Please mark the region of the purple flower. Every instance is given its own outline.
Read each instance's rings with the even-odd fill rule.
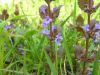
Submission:
[[[40,12],[44,13],[45,14],[46,9],[46,5],[42,5],[40,8]]]
[[[12,24],[8,25],[7,24],[4,28],[7,30],[12,28]]]
[[[98,43],[100,39],[99,40],[100,36],[100,31],[97,32],[96,31],[93,37],[93,41],[95,45],[96,44]],[[93,31],[98,30],[96,29],[100,29],[100,24],[98,23],[96,23],[93,29]],[[89,25],[88,24],[84,26],[83,27],[84,32],[85,31],[89,31],[90,29],[89,30]]]
[[[82,27],[84,31],[89,31],[89,25],[87,23],[86,25]]]
[[[59,9],[60,8],[57,7],[53,8],[53,12],[57,12]]]
[[[96,32],[95,35],[96,37],[100,37],[100,31],[98,32]]]
[[[41,34],[46,35],[50,35],[50,30],[44,29],[41,31]],[[56,26],[52,26],[52,31],[53,31],[58,28]]]
[[[52,20],[49,16],[46,16],[45,19],[44,19],[42,24],[43,28],[45,28],[49,25]]]
[[[62,45],[61,44],[61,40],[63,39],[60,33],[58,33],[55,38],[55,41],[58,46]]]
[[[61,4],[60,6],[53,8],[53,13],[56,12],[58,12],[62,6]]]
[[[52,30],[53,32],[56,28],[57,30],[57,26],[55,25],[52,26]]]
[[[96,23],[93,29],[94,32],[96,29],[100,29],[100,24],[98,23]],[[87,23],[84,27],[83,25],[83,30],[85,31],[89,31],[90,29],[89,30],[89,25]]]
[[[49,36],[50,34],[50,30],[47,30],[45,29],[41,31],[41,34]]]
[[[93,30],[100,29],[100,24],[98,23],[96,23],[94,28],[93,29]]]

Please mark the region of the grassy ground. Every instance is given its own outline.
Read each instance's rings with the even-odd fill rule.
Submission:
[[[81,37],[77,31],[70,26],[70,24],[74,24],[77,16],[81,13],[85,21],[85,25],[87,22],[87,17],[86,13],[85,13],[79,9],[77,2],[77,0],[55,0],[51,5],[52,7],[60,5],[63,5],[61,9],[59,17],[56,21],[56,25],[61,26],[61,31],[63,38],[62,44],[62,48],[61,52],[55,55],[58,58],[55,58],[55,62],[54,64],[45,49],[48,45],[48,39],[40,34],[42,27],[41,22],[42,24],[42,20],[40,17],[39,12],[39,8],[42,4],[46,4],[44,0],[23,0],[17,3],[19,10],[20,14],[17,16],[14,15],[15,7],[15,0],[13,0],[11,4],[9,5],[0,3],[0,12],[1,14],[3,9],[7,9],[7,10],[9,14],[9,18],[6,20],[4,20],[0,21],[0,75],[74,75],[78,75],[80,70],[82,69],[83,62],[80,62],[80,60],[76,66],[75,61],[74,54],[75,50],[72,46],[78,43],[79,43],[84,46],[84,39],[78,39],[81,38]],[[100,63],[99,63],[96,61],[95,61],[87,65],[92,67],[89,69],[93,69],[93,74],[91,75],[100,75],[100,71],[99,73],[100,67]],[[95,18],[96,20],[100,21],[100,9],[99,9],[90,17],[93,19]],[[5,30],[4,27],[6,25],[11,23],[13,23],[14,27],[9,30]],[[99,3],[97,2],[100,0],[95,0],[95,4]],[[91,45],[90,50],[93,48],[94,48],[93,45]],[[75,74],[75,68],[77,68],[77,73]],[[97,59],[100,55],[99,51],[98,54]],[[98,45],[99,50],[100,52],[100,45]],[[55,51],[59,48],[57,47],[56,46]]]

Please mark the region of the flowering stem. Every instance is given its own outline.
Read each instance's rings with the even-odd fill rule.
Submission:
[[[86,38],[86,46],[85,57],[87,60],[88,52],[89,40],[90,39],[89,36]],[[90,21],[91,11],[89,11],[88,14],[88,22],[90,33],[91,31]],[[84,74],[86,67],[86,62],[84,62],[83,69],[83,74]],[[91,9],[91,0],[89,0],[89,10],[92,10]]]
[[[50,22],[50,45],[51,51],[50,56],[53,57],[53,50],[52,37],[52,22]],[[49,9],[51,9],[50,6],[50,0],[49,0],[48,5],[49,13],[49,17],[52,18],[51,10]]]

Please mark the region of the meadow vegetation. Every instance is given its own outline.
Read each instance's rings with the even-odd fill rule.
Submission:
[[[2,0],[0,0],[0,52],[0,75],[100,75],[100,0],[17,0],[12,0],[2,4]]]

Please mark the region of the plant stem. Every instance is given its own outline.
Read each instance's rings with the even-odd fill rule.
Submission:
[[[91,0],[89,0],[89,9],[90,13],[89,11],[88,14],[88,22],[90,33],[91,31],[90,21],[91,11],[90,11],[91,9]],[[88,52],[89,40],[90,39],[89,36],[86,38],[86,46],[85,57],[87,60]],[[82,73],[84,74],[86,67],[86,62],[84,62],[83,67],[83,72]]]
[[[53,40],[52,33],[52,22],[50,22],[50,45],[51,50],[50,53],[51,51],[50,55],[52,59],[53,56],[53,47],[52,38]],[[50,0],[49,0],[48,5],[49,13],[49,17],[52,18],[51,9],[50,4]]]
[[[86,52],[85,57],[87,60],[88,50],[88,46],[89,40],[90,39],[86,38]],[[86,62],[84,62],[83,66],[83,70],[82,74],[86,73],[85,72],[86,66]]]
[[[86,40],[86,57],[87,59],[88,49],[89,37],[88,35],[88,38]],[[90,19],[91,13],[89,11],[88,16],[88,23],[90,32],[91,32]],[[89,0],[89,10],[91,10],[91,0]]]

